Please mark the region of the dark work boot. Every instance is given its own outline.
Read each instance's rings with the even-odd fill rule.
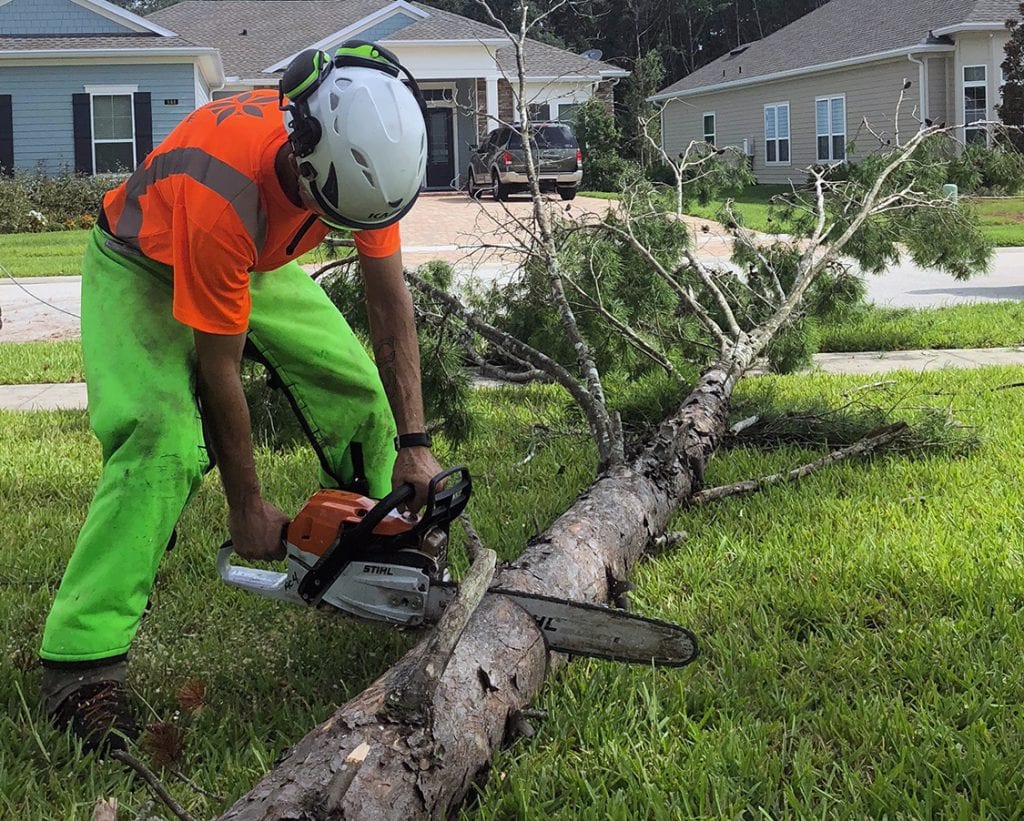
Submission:
[[[45,662],[42,687],[47,713],[54,725],[61,730],[70,729],[73,735],[81,740],[84,752],[98,751],[106,753],[124,748],[140,734],[131,712],[124,683],[127,665],[122,661],[92,666],[55,664]]]

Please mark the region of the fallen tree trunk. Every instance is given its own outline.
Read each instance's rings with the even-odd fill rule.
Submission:
[[[410,680],[420,677],[426,642],[422,642],[372,685],[301,740],[285,758],[224,815],[223,819],[404,819],[442,817],[463,799],[506,736],[506,729],[542,687],[550,662],[540,633],[530,617],[507,599],[489,596],[481,604],[466,627],[425,711],[392,710]],[[624,579],[652,539],[664,531],[677,505],[702,487],[705,466],[726,428],[728,403],[736,381],[749,364],[742,352],[710,369],[674,415],[632,463],[603,475],[541,536],[530,543],[517,561],[494,576],[498,586],[591,602],[609,602],[609,587]],[[370,748],[354,777],[346,768],[346,759],[364,742]],[[343,792],[336,787],[342,779],[348,786]]]

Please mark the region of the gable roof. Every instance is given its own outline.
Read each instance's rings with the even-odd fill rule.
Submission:
[[[1006,19],[1019,15],[1019,0],[859,0],[832,0],[765,38],[734,50],[676,82],[651,98],[657,100],[761,81],[780,75],[801,73],[856,62],[930,50],[948,50],[953,44],[941,36],[958,30],[1002,28]]]
[[[514,54],[503,32],[496,27],[419,3],[393,3],[388,0],[183,0],[146,18],[172,29],[190,39],[220,49],[227,75],[247,80],[276,81],[277,77],[271,70],[291,56],[318,43],[333,42],[335,35],[352,28],[360,28],[365,20],[388,6],[396,6],[396,13],[408,14],[410,22],[399,30],[380,38],[381,44],[448,43],[486,44],[497,53],[500,71],[515,74]],[[529,76],[538,78],[569,77],[601,78],[624,76],[628,73],[608,63],[589,60],[573,53],[531,40],[527,45]]]
[[[158,52],[165,57],[181,57],[183,62],[196,62],[211,85],[221,85],[224,81],[223,67],[216,49],[199,45],[155,23],[125,10],[105,0],[69,0],[77,5],[99,16],[124,25],[124,33],[105,33],[58,34],[46,33],[46,20],[36,20],[41,30],[39,34],[25,35],[0,35],[0,62],[7,63],[43,58],[48,59],[68,59],[75,58],[96,59],[127,58],[144,61]]]

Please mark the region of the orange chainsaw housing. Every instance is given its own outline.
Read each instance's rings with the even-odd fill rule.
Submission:
[[[294,518],[287,529],[287,540],[289,544],[305,552],[321,557],[338,537],[341,529],[356,526],[376,504],[376,500],[348,491],[325,489],[314,494]],[[374,530],[373,534],[385,537],[399,536],[414,528],[419,518],[412,514],[390,511]]]

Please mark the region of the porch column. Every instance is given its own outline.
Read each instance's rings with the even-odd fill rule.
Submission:
[[[499,125],[498,115],[498,94],[497,87],[498,79],[496,76],[486,77],[486,112],[487,116],[486,129],[488,132]]]

